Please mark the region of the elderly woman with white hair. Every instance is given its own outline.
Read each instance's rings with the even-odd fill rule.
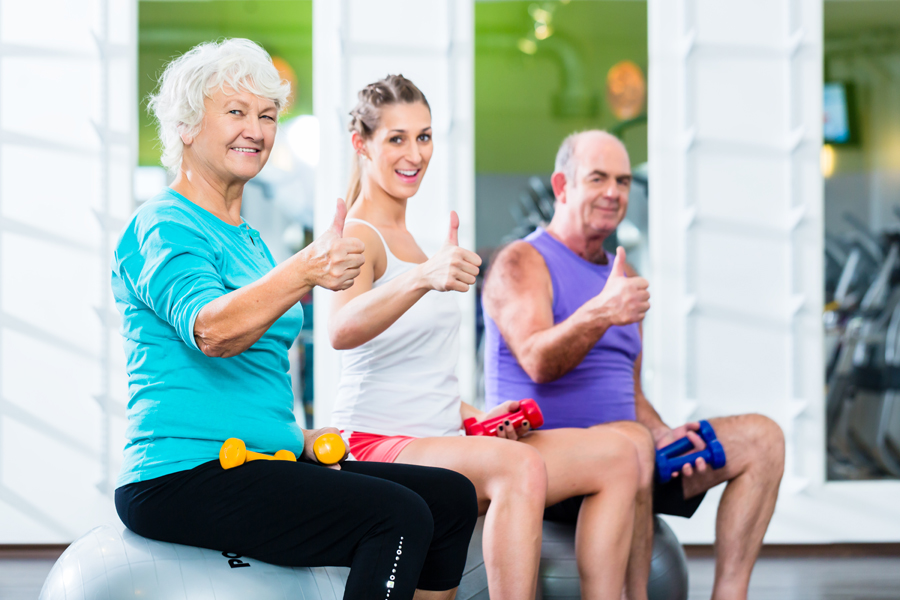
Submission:
[[[127,225],[117,245],[112,266],[112,287],[121,316],[129,382],[127,442],[116,494],[116,508],[127,528],[152,539],[234,552],[281,566],[351,566],[344,598],[451,598],[460,580],[477,511],[474,488],[467,479],[451,471],[406,465],[348,462],[329,468],[318,463],[311,444],[324,430],[303,431],[295,421],[287,353],[304,319],[298,301],[316,285],[335,290],[349,289],[363,264],[363,242],[341,236],[346,209],[339,200],[333,227],[309,246],[277,266],[258,233],[240,217],[243,186],[263,169],[273,145],[278,118],[290,91],[263,49],[249,40],[233,39],[202,44],[168,64],[150,106],[158,120],[163,164],[176,175],[172,186],[139,208]],[[217,459],[224,440],[234,437],[244,440],[249,450],[268,454],[285,448],[303,457],[298,462],[259,460],[225,471]]]

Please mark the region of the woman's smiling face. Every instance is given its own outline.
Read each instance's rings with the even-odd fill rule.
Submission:
[[[417,192],[433,153],[431,119],[430,109],[422,101],[384,106],[381,110],[381,125],[368,140],[355,142],[358,151],[366,157],[364,174],[392,197],[407,199]]]
[[[247,181],[257,175],[266,163],[274,143],[277,126],[277,108],[273,100],[260,97],[246,91],[236,91],[227,87],[216,92],[205,100],[205,111],[200,130],[193,138],[184,138],[186,166],[190,168],[201,168],[214,174],[224,182]]]

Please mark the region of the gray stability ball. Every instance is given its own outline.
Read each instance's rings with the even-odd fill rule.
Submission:
[[[152,600],[281,600],[288,598],[300,598],[308,600],[341,600],[349,569],[336,567],[314,568],[282,567],[228,553],[151,540],[141,537],[119,524],[98,526],[71,544],[55,563],[42,588],[39,600],[123,600],[129,598]]]
[[[660,517],[654,517],[654,537],[650,575],[648,581],[648,600],[687,600],[689,592],[687,558],[681,545],[671,528]]]
[[[539,596],[545,600],[577,600],[581,598],[578,572],[574,546],[575,525],[544,521],[543,538],[538,586]],[[648,600],[688,600],[688,574],[686,557],[682,548],[675,535],[665,522],[658,517],[654,517],[654,537],[651,568],[648,584]]]

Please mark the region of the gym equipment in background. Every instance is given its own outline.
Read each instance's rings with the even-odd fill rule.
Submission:
[[[826,360],[826,415],[829,479],[875,479],[900,476],[900,284],[900,233],[886,233],[878,236],[852,215],[844,214],[844,220],[854,229],[848,235],[826,237],[826,265],[832,274],[840,267],[841,273],[825,313]],[[826,298],[832,293],[829,284],[826,280]],[[894,213],[900,218],[900,207],[894,207]]]
[[[282,600],[286,598],[302,598],[310,600],[342,600],[349,569],[336,567],[282,567],[243,557],[237,554],[156,541],[141,537],[119,524],[97,527],[71,544],[55,563],[42,588],[39,600],[122,600],[128,598],[140,598],[144,600],[164,600],[205,598],[211,600]]]
[[[843,350],[837,373],[845,384],[844,388],[835,387],[835,393],[828,396],[829,417],[833,419],[831,440],[834,452],[855,465],[857,473],[875,476],[884,473],[900,478],[900,379],[900,297],[892,299],[893,310],[879,314],[858,316],[848,327],[848,339],[854,341]],[[891,316],[885,326],[884,321],[887,316]]]
[[[272,456],[247,450],[244,442],[237,438],[229,438],[223,444],[220,450],[219,457],[220,463],[223,469],[230,469],[242,465],[246,462],[257,460],[275,460],[297,462],[296,455],[287,450],[278,450],[274,456]]]
[[[727,463],[724,449],[719,441],[711,424],[707,420],[702,420],[697,434],[707,443],[705,449],[688,454],[683,454],[693,448],[693,444],[688,437],[684,437],[661,449],[657,450],[656,459],[657,478],[662,483],[668,482],[672,477],[673,473],[679,472],[686,464],[693,464],[697,459],[701,458],[714,469],[719,469]]]
[[[496,436],[498,427],[509,420],[511,428],[518,429],[526,419],[528,421],[531,429],[536,429],[543,425],[544,420],[539,407],[533,399],[520,400],[519,410],[478,422],[475,417],[464,420],[466,435],[473,436]]]

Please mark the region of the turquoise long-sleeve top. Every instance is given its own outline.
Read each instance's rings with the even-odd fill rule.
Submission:
[[[233,436],[244,440],[249,450],[271,453],[285,448],[299,455],[303,448],[303,435],[294,417],[288,351],[302,326],[302,308],[297,304],[275,322],[251,348],[232,358],[211,358],[200,352],[193,334],[195,320],[203,307],[217,298],[258,280],[275,266],[274,259],[256,231],[244,223],[240,227],[228,224],[169,188],[139,208],[122,233],[112,261],[112,290],[121,316],[129,386],[128,421],[124,459],[117,486],[187,470],[217,458],[222,442]]]

